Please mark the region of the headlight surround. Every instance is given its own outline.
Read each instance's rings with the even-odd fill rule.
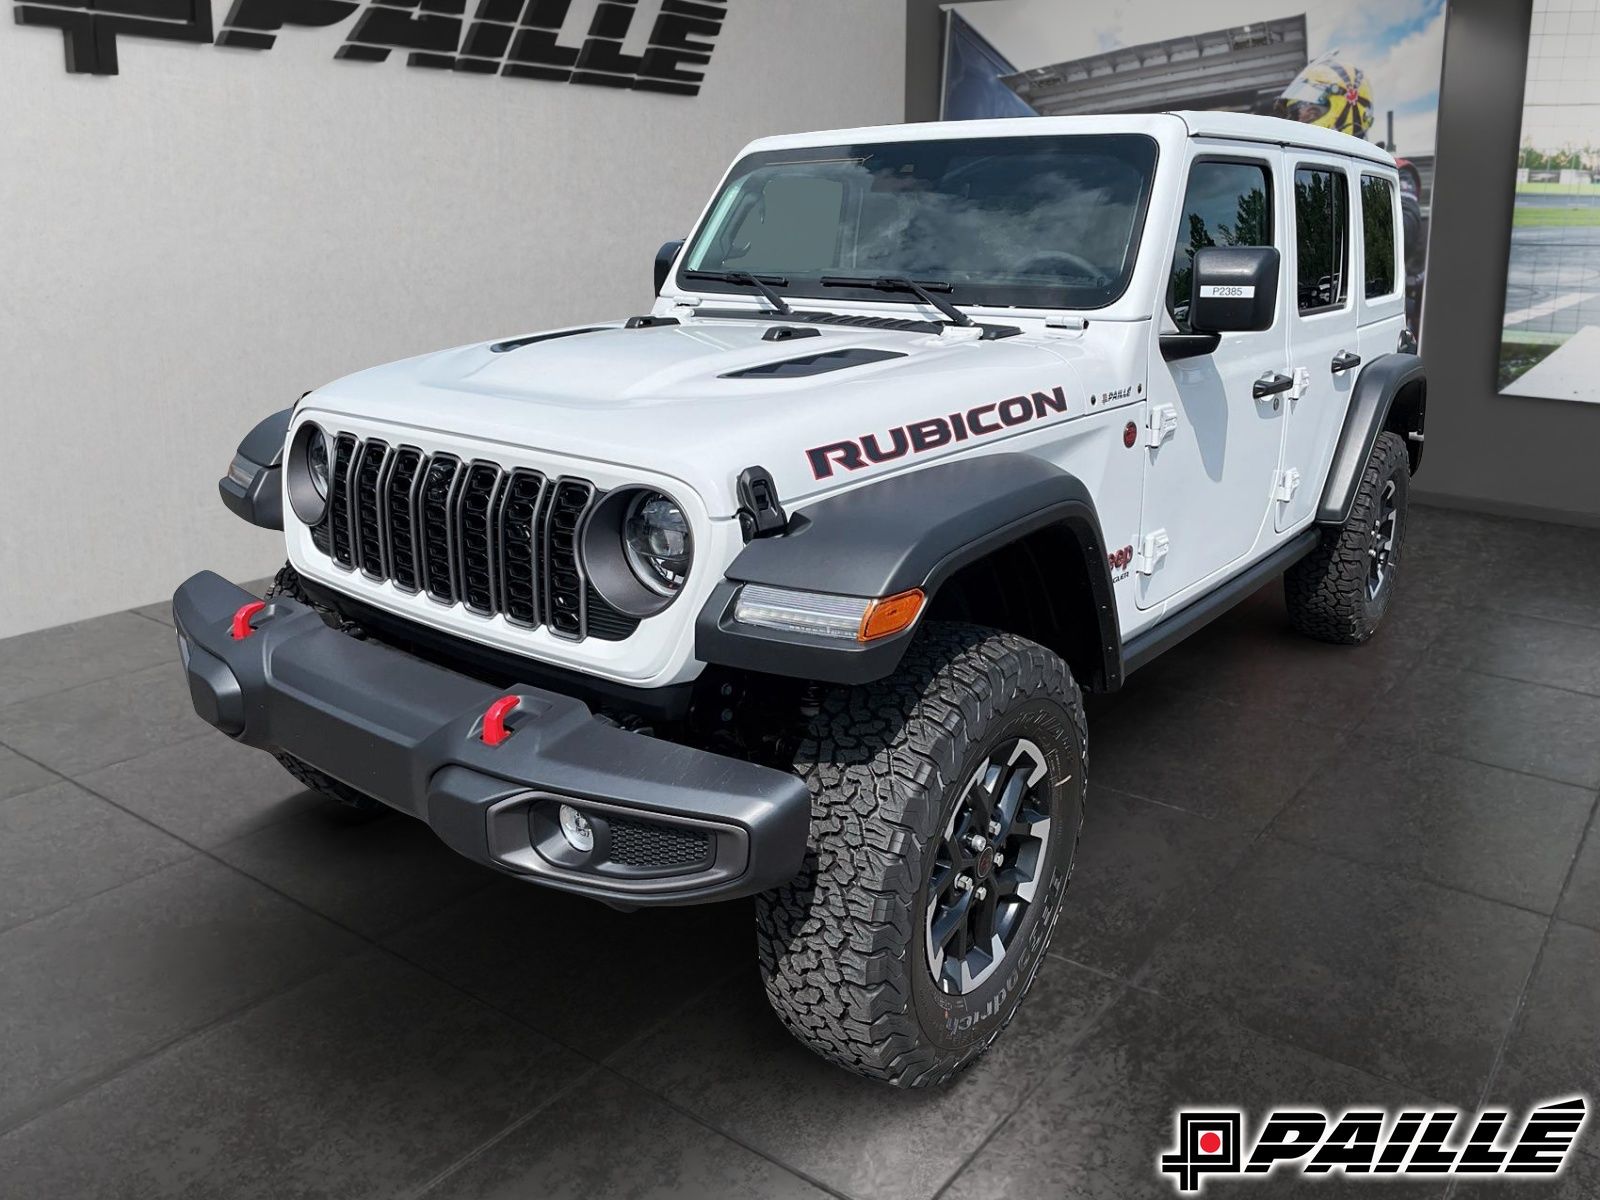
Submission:
[[[676,501],[661,492],[638,492],[631,501],[622,525],[623,548],[629,566],[640,583],[662,597],[673,597],[680,591],[686,579],[693,555],[692,534],[687,518]]]
[[[682,593],[692,568],[694,541],[688,510],[669,494],[650,487],[623,487],[608,492],[592,511],[581,534],[584,572],[608,604],[626,615],[642,619],[660,613]]]
[[[331,471],[332,444],[327,434],[314,422],[306,421],[297,428],[291,438],[285,461],[285,481],[288,500],[295,515],[303,524],[314,527],[320,523],[327,510]]]
[[[308,442],[306,456],[308,476],[319,497],[326,500],[328,494],[329,478],[331,467],[331,449],[326,433],[317,426],[311,425],[313,432]]]

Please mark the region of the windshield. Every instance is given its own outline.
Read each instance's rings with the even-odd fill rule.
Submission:
[[[948,297],[961,304],[1070,308],[1100,308],[1121,296],[1133,268],[1156,159],[1156,143],[1144,135],[1071,135],[974,138],[817,147],[753,154],[738,162],[683,260],[688,271],[743,272],[787,281],[776,289],[787,296],[885,298],[882,292],[823,287],[824,276],[904,277],[952,285]],[[748,290],[696,278],[683,284],[692,292]]]

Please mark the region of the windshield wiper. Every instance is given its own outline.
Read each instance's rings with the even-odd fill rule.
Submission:
[[[789,279],[778,276],[759,276],[743,271],[712,271],[688,270],[681,273],[684,278],[723,282],[749,287],[759,292],[775,312],[781,315],[792,315],[793,309],[772,287],[789,287]]]
[[[948,301],[940,299],[932,292],[953,292],[953,286],[947,282],[931,281],[920,283],[904,277],[871,277],[825,276],[820,279],[821,286],[862,288],[906,293],[914,295],[943,314],[951,324],[960,327],[971,327],[976,323],[967,315]]]

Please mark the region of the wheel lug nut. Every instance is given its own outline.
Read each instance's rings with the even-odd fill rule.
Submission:
[[[954,882],[954,887],[956,891],[966,891],[971,889],[973,885],[973,881],[969,876],[963,875],[958,875]]]
[[[986,887],[979,886],[974,893],[976,899],[980,901],[986,899],[988,892]]]
[[[967,847],[971,852],[980,854],[988,847],[988,842],[983,836],[974,834],[967,841]]]
[[[991,837],[998,837],[1002,831],[1002,827],[999,821],[991,821],[988,827],[988,832]]]
[[[997,869],[1004,864],[1005,859],[1003,854],[997,852],[994,858],[994,864]]]

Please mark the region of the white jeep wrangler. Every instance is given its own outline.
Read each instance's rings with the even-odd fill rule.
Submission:
[[[1184,113],[890,127],[763,139],[741,153],[688,241],[663,248],[650,315],[485,342],[369,370],[318,389],[250,432],[219,488],[234,512],[285,533],[289,563],[264,602],[208,572],[176,592],[175,620],[197,711],[236,740],[275,753],[302,782],[351,804],[384,803],[425,821],[456,851],[518,878],[628,907],[756,897],[759,964],[773,1007],[798,1038],[844,1067],[906,1087],[943,1081],[994,1042],[1030,988],[1061,910],[1083,821],[1087,736],[1079,687],[1109,693],[1132,671],[1281,573],[1292,622],[1311,637],[1353,644],[1370,637],[1391,602],[1424,416],[1425,375],[1404,322],[1400,194],[1392,157],[1348,136],[1272,118]]]

